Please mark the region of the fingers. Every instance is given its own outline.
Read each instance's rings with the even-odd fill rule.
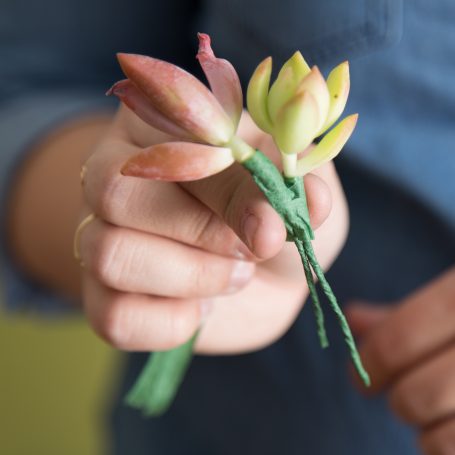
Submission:
[[[403,421],[416,427],[420,433],[420,444],[425,455],[450,455],[455,452],[455,347],[453,344],[437,355],[423,362],[414,368],[409,370],[392,385],[388,394],[389,402],[392,409]]]
[[[186,190],[205,205],[227,224],[240,238],[254,255],[262,259],[267,259],[277,254],[284,244],[286,237],[285,227],[280,217],[267,202],[246,171],[240,165],[236,164],[221,173],[203,180],[181,184]]]
[[[84,190],[87,202],[98,216],[113,224],[139,230],[174,239],[215,253],[237,257],[256,257],[262,259],[271,258],[281,250],[286,237],[284,225],[280,217],[268,203],[247,172],[238,164],[215,176],[183,185],[121,176],[120,170],[124,162],[133,154],[138,152],[139,148],[125,142],[120,138],[113,138],[103,144],[102,148],[87,161],[84,179]],[[327,218],[331,208],[331,195],[328,187],[321,178],[310,174],[305,180],[312,226],[316,228]]]
[[[390,389],[389,398],[392,409],[407,423],[421,427],[425,427],[450,416],[455,414],[455,345],[449,348],[403,375]]]
[[[354,335],[361,338],[376,328],[379,324],[384,322],[387,318],[387,317],[393,313],[393,307],[384,305],[362,303],[360,302],[350,303],[345,310],[345,314],[348,320],[351,329]]]
[[[274,256],[281,250],[286,238],[286,233],[284,225],[280,217],[270,205],[247,171],[243,169],[240,165],[236,164],[221,173],[203,180],[181,184],[186,190],[214,212],[229,226],[248,247],[255,256],[261,259],[268,259]],[[327,218],[331,207],[331,198],[330,191],[325,183],[317,176],[311,175],[304,180],[308,196],[308,202],[312,224],[316,229]]]
[[[420,444],[423,450],[426,455],[451,455],[455,453],[455,417],[452,418],[445,421],[436,426],[429,429],[423,433],[420,439]]]
[[[155,351],[171,349],[184,343],[194,334],[211,305],[211,301],[203,300],[177,300],[115,291],[104,286],[86,274],[84,290],[85,297],[84,302],[85,312],[90,323],[98,335],[110,344],[119,349],[139,351]]]
[[[126,159],[140,149],[124,142],[120,139],[114,139],[105,144],[86,164],[86,170],[84,178],[84,190],[87,202],[97,216],[115,225],[135,229],[165,237],[219,254],[240,258],[252,256],[248,249],[232,230],[217,216],[203,204],[176,184],[122,176],[119,171]]]
[[[171,297],[203,297],[236,292],[250,280],[254,272],[254,263],[232,259],[187,246],[169,239],[107,224],[100,220],[96,220],[85,227],[80,237],[80,256],[86,268],[104,285],[120,291],[149,294]]]
[[[414,426],[421,432],[420,443],[426,455],[449,455],[455,452],[455,331],[455,269],[453,268],[409,297],[395,309],[374,309],[363,306],[352,307],[347,310],[348,317],[358,335],[363,335],[363,344],[360,350],[366,368],[371,375],[373,392],[386,387],[390,405],[394,412],[406,422]]]
[[[372,390],[377,391],[392,381],[404,371],[426,358],[448,343],[453,340],[455,319],[455,268],[440,277],[424,288],[418,291],[405,300],[389,317],[374,330],[365,337],[361,350],[361,355],[367,370],[370,374],[372,379]]]

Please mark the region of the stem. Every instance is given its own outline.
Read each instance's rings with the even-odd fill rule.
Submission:
[[[321,348],[327,348],[329,345],[327,334],[325,328],[325,320],[323,311],[320,303],[309,262],[307,255],[302,243],[297,240],[295,243],[300,255],[304,269],[305,275],[309,290],[314,312],[317,325],[317,329],[318,335],[320,342]]]
[[[259,150],[241,164],[250,172],[254,181],[283,220],[290,239],[302,236],[304,229],[313,239],[313,233],[310,225],[308,211],[306,204],[306,199],[300,198],[297,194],[302,191],[303,185],[301,179],[296,178],[284,179],[274,164],[263,154]]]
[[[297,154],[288,154],[281,152],[283,167],[283,173],[286,178],[294,178],[296,177],[297,167]]]
[[[199,332],[199,329],[186,343],[171,350],[160,352],[151,353],[145,365],[135,383],[126,396],[125,401],[130,406],[142,410],[145,416],[157,416],[165,412],[173,402],[193,356],[193,348]]]
[[[246,160],[252,157],[255,153],[255,149],[253,148],[242,139],[238,136],[233,136],[230,140],[226,145],[230,147],[235,160],[240,163],[242,163]]]
[[[303,240],[296,240],[296,244],[298,242],[302,244],[304,249],[307,254],[310,264],[316,275],[324,292],[328,299],[329,303],[338,319],[346,343],[349,349],[352,360],[358,373],[365,385],[369,386],[371,382],[368,374],[364,368],[361,360],[351,331],[349,325],[325,276],[317,260],[309,237],[305,235]]]
[[[325,348],[329,346],[328,338],[326,333],[324,319],[324,314],[320,303],[312,273],[306,252],[301,243],[295,241],[295,238],[292,238],[299,252],[302,262],[309,290],[317,325],[317,329],[320,342],[322,348]],[[308,222],[309,232],[310,237],[313,239],[314,235],[310,225],[310,220],[306,196],[303,179],[299,177],[285,177],[284,182],[287,188],[292,191],[295,198],[297,198]]]
[[[354,364],[364,383],[368,386],[370,382],[369,377],[363,366],[347,321],[328,282],[327,281],[314,253],[311,242],[312,236],[303,184],[300,178],[284,179],[271,161],[258,150],[254,155],[241,164],[251,173],[254,180],[267,198],[272,206],[282,218],[286,227],[289,236],[296,244],[299,251],[303,250],[305,254],[302,260],[306,256],[319,281],[321,286],[329,301],[331,307],[337,317]],[[308,284],[310,289],[310,281]]]

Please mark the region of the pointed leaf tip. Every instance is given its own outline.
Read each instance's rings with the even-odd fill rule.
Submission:
[[[197,36],[199,41],[199,44],[198,53],[196,57],[199,58],[199,54],[202,53],[209,53],[207,54],[214,56],[213,51],[211,47],[211,39],[209,35],[207,34],[198,32]]]
[[[241,86],[239,78],[235,69],[229,61],[216,57],[210,45],[211,40],[208,34],[198,33],[199,43],[199,49],[196,57],[200,64],[209,83],[212,92],[233,123],[235,129],[237,128],[241,115],[243,107],[243,98]]]
[[[124,80],[118,81],[113,84],[105,93],[106,96],[118,96],[122,94],[124,84],[129,80],[125,79]]]
[[[293,97],[302,81],[308,76],[311,70],[298,50],[284,63],[280,70],[276,79],[270,89],[267,102],[269,115],[273,123],[274,122],[282,106],[288,102]]]
[[[310,68],[300,51],[296,51],[288,61],[286,64],[292,67],[296,79],[301,79],[307,75],[310,71]]]
[[[127,53],[117,53],[116,56],[119,63],[124,73],[128,76],[128,71],[130,70],[131,66],[152,58],[147,56],[137,54]]]

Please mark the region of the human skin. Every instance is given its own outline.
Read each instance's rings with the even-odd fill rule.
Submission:
[[[171,348],[187,340],[206,317],[197,348],[198,352],[223,353],[246,352],[269,344],[284,333],[300,311],[307,292],[300,260],[293,246],[286,243],[283,222],[269,205],[246,171],[239,164],[205,180],[183,184],[152,181],[122,176],[119,171],[123,163],[141,147],[171,139],[145,124],[127,109],[122,107],[114,119],[79,120],[62,128],[38,144],[16,180],[10,207],[10,234],[13,250],[26,271],[45,285],[71,295],[81,294],[88,321],[103,338],[116,347],[127,350],[151,350]],[[317,253],[323,266],[328,267],[340,250],[346,236],[348,220],[346,204],[334,167],[330,164],[306,179],[312,224],[318,230]],[[244,114],[240,133],[253,145],[270,154],[275,152],[272,141]],[[84,216],[93,211],[98,217],[81,231],[79,246],[83,267],[82,287],[79,281],[80,269],[70,254],[75,227]],[[258,229],[250,238],[250,249],[244,228],[257,218]],[[79,180],[80,163],[84,163],[83,194]]]
[[[219,174],[200,181],[181,184],[153,181],[121,176],[119,170],[124,162],[141,148],[170,138],[152,129],[126,109],[121,108],[109,134],[86,164],[84,190],[89,211],[96,213],[100,219],[88,225],[81,235],[80,250],[87,274],[84,287],[86,313],[96,331],[116,347],[129,350],[160,350],[175,347],[188,339],[206,318],[196,349],[205,353],[232,353],[249,351],[268,345],[282,335],[292,323],[300,310],[307,293],[300,259],[293,245],[284,243],[286,235],[283,223],[244,169],[236,164]],[[317,175],[307,178],[310,210],[314,226],[319,227],[317,253],[323,265],[328,266],[338,254],[346,236],[348,216],[344,197],[333,166],[329,165]],[[270,139],[244,114],[240,133],[248,142],[273,156],[276,152]]]
[[[427,455],[455,455],[455,266],[393,306],[354,304],[347,308],[347,315],[354,333],[362,339],[360,350],[361,356],[371,376],[372,382],[370,393],[386,392],[392,409],[403,421],[418,428],[420,445]]]

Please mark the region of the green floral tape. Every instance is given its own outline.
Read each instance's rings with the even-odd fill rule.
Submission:
[[[325,276],[316,258],[311,242],[314,237],[311,227],[303,182],[302,178],[283,178],[274,164],[259,150],[254,155],[242,163],[251,174],[254,180],[277,212],[283,220],[287,230],[288,238],[294,241],[301,257],[312,301],[318,327],[318,333],[322,347],[329,346],[324,325],[324,316],[314,284],[311,269],[313,270],[330,305],[337,317],[354,365],[365,385],[370,386],[370,378],[363,366],[349,325]]]

